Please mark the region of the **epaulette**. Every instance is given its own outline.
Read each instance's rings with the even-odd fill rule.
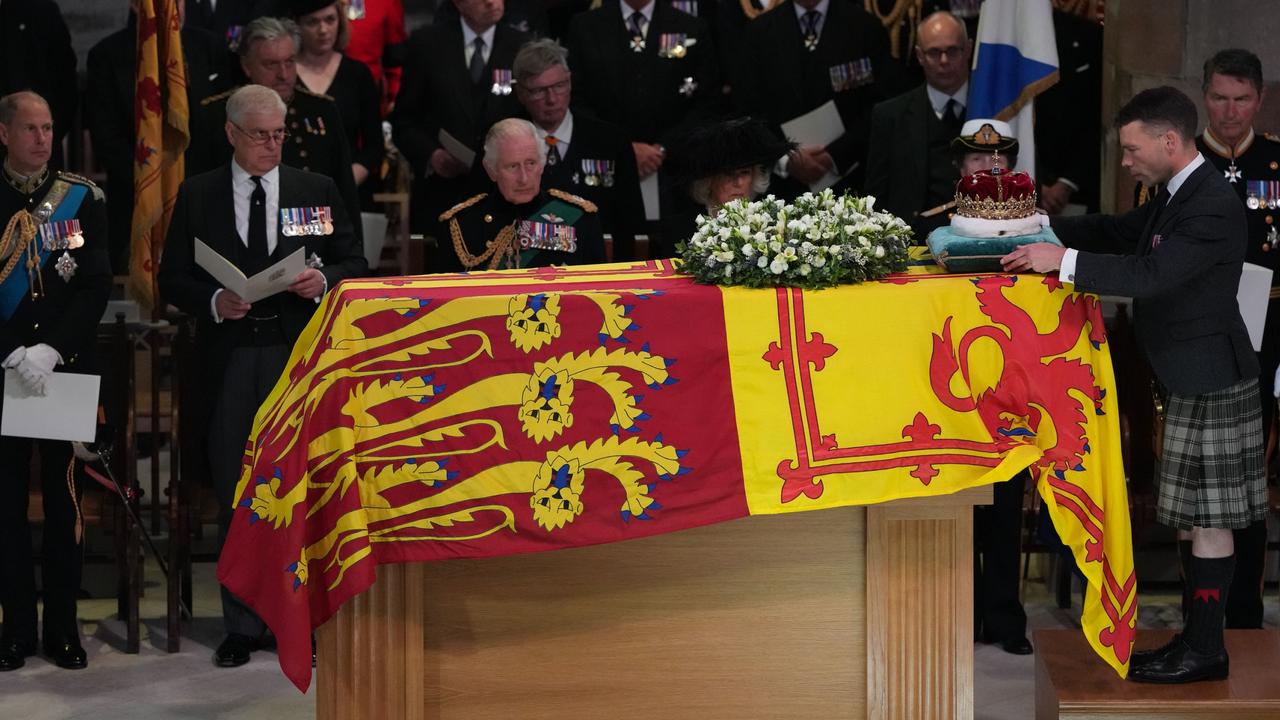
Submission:
[[[295,88],[295,92],[299,92],[306,95],[330,101],[336,102],[332,96],[325,94],[315,92],[304,86],[299,85]]]
[[[457,204],[439,216],[438,221],[443,222],[450,220],[459,212],[474,205],[487,197],[487,193],[481,193]]]
[[[104,191],[91,180],[81,175],[65,171],[58,171],[58,178],[88,187],[96,200],[105,200]]]
[[[1273,142],[1280,143],[1280,136],[1268,132],[1264,132],[1263,137],[1268,140]]]
[[[956,202],[953,200],[925,211],[919,213],[919,217],[932,217],[952,209],[956,206]]]
[[[594,203],[576,195],[552,188],[547,191],[552,196],[578,206],[587,212],[595,213],[599,210]]]
[[[200,102],[200,106],[206,106],[226,99],[240,88],[236,87],[214,95],[203,98]]]

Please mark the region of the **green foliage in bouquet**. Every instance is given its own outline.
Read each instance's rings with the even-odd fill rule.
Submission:
[[[818,194],[806,193],[790,204],[770,196],[757,201],[735,200],[725,204],[714,217],[699,216],[695,235],[677,247],[683,270],[701,283],[753,287],[787,286],[813,289],[878,279],[906,268],[912,231],[904,221],[890,213],[874,211],[874,197],[838,196],[826,189]]]

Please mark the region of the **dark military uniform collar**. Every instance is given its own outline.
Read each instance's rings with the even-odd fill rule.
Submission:
[[[6,183],[20,194],[27,195],[32,195],[45,185],[52,175],[47,165],[43,167],[38,171],[28,176],[24,176],[13,170],[6,158],[3,164],[3,173]]]
[[[1232,148],[1214,136],[1210,128],[1206,127],[1203,133],[1203,139],[1206,146],[1215,153],[1224,158],[1231,159],[1237,158],[1244,154],[1252,145],[1256,137],[1252,127],[1244,138]]]

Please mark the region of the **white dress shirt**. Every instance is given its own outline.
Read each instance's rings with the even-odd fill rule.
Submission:
[[[560,125],[552,131],[548,132],[541,127],[535,124],[535,129],[539,143],[545,145],[545,138],[549,135],[556,137],[556,147],[561,160],[566,159],[573,132],[573,116],[571,111],[567,111],[565,116]]]
[[[464,42],[464,67],[469,68],[475,50],[474,41],[479,36],[483,41],[482,58],[487,64],[493,45],[496,26],[491,26],[482,33],[478,34],[470,28],[465,21],[460,19]]]
[[[936,116],[940,121],[945,113],[946,105],[949,100],[954,100],[959,104],[958,113],[963,119],[967,103],[968,82],[966,81],[954,94],[948,94],[926,83],[926,88],[929,101]]]
[[[1170,201],[1186,180],[1205,160],[1202,154],[1197,153],[1196,157],[1191,161],[1169,181],[1166,187]],[[1060,281],[1074,285],[1075,272],[1079,251],[1075,249],[1067,249],[1062,258],[1059,271]]]
[[[236,230],[241,242],[248,248],[248,233],[250,202],[251,195],[255,189],[255,184],[248,173],[232,158],[231,165],[233,200]],[[279,196],[279,171],[277,166],[260,178],[266,196],[265,207],[267,249],[269,254],[274,252],[277,244],[278,234]],[[221,323],[222,319],[216,309],[217,296],[224,290],[220,288],[211,296],[210,309],[215,322]]]
[[[640,12],[644,18],[641,24],[644,36],[647,38],[648,34],[648,30],[651,23],[655,5],[653,0],[637,10],[623,0],[619,0],[620,8],[625,26],[629,27],[630,17],[635,12]]]
[[[815,34],[820,38],[827,18],[830,0],[821,0],[812,10],[820,13],[817,25],[815,29]],[[805,28],[803,17],[811,10],[807,10],[798,3],[793,3],[796,16],[802,32]]]

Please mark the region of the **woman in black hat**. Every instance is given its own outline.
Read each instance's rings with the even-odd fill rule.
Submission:
[[[367,208],[371,205],[373,181],[380,171],[384,152],[379,90],[366,66],[341,54],[349,38],[348,21],[338,0],[289,0],[290,13],[300,27],[302,40],[296,62],[299,83],[312,92],[331,96],[338,106],[353,160],[352,170],[355,180],[361,191],[361,205]]]
[[[779,159],[793,150],[795,146],[778,138],[763,122],[749,117],[741,117],[701,127],[688,134],[678,147],[670,148],[667,169],[695,206],[692,210],[665,219],[663,230],[668,247],[687,240],[696,231],[696,219],[699,214],[714,216],[724,204],[737,199],[753,200],[767,191],[772,169]]]

